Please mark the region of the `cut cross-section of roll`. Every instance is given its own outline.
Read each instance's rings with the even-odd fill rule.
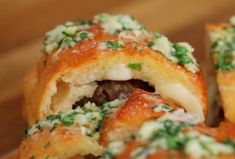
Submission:
[[[205,86],[197,63],[192,54],[193,49],[188,43],[172,43],[164,36],[158,33],[153,33],[148,31],[133,18],[126,15],[117,15],[101,14],[94,17],[93,21],[78,21],[68,22],[63,25],[59,25],[54,29],[46,34],[43,49],[44,53],[39,61],[37,66],[28,76],[25,81],[24,92],[24,115],[29,123],[33,123],[37,120],[44,119],[47,115],[59,112],[64,112],[83,104],[88,101],[94,102],[100,105],[106,101],[110,101],[116,99],[125,99],[136,88],[140,88],[144,90],[157,93],[166,98],[175,102],[180,105],[187,111],[197,115],[202,122],[207,111],[206,104],[207,102]]]
[[[231,17],[231,23],[209,24],[207,26],[207,33],[208,39],[207,43],[208,49],[208,54],[210,53],[212,56],[215,65],[217,76],[217,81],[219,89],[219,91],[225,116],[228,120],[234,123],[235,123],[235,101],[234,103],[235,95],[235,40],[234,42],[235,36],[235,17]]]

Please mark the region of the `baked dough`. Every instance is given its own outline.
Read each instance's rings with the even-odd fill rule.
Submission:
[[[64,159],[81,156],[80,157],[81,159],[86,155],[92,154],[92,155],[96,156],[100,155],[103,150],[103,148],[93,139],[85,135],[81,134],[80,128],[75,126],[69,127],[64,126],[60,126],[53,130],[54,131],[46,130],[42,131],[34,134],[23,140],[19,147],[18,154],[18,159],[28,159],[35,158],[42,159],[51,158]]]
[[[81,159],[88,155],[98,156],[99,157],[105,154],[105,153],[113,142],[126,143],[124,148],[117,147],[112,149],[117,150],[123,150],[121,153],[116,155],[116,158],[130,158],[131,153],[140,146],[146,146],[147,142],[135,141],[136,138],[141,129],[144,135],[148,135],[153,129],[158,128],[158,123],[167,121],[176,122],[184,122],[187,124],[194,123],[197,127],[192,129],[203,134],[210,136],[222,142],[229,137],[231,139],[235,139],[234,129],[234,125],[227,122],[222,122],[218,128],[208,128],[196,118],[192,118],[192,114],[186,112],[182,114],[181,113],[177,115],[176,112],[183,109],[179,106],[168,100],[163,98],[158,95],[144,91],[140,89],[135,89],[129,97],[129,98],[124,101],[117,107],[112,104],[113,110],[109,111],[109,113],[101,119],[96,115],[98,120],[103,121],[103,124],[98,131],[98,138],[92,135],[86,135],[82,130],[85,126],[89,127],[82,117],[77,117],[79,114],[74,118],[74,124],[70,126],[63,123],[56,122],[57,118],[61,121],[71,121],[69,120],[62,120],[65,115],[72,117],[67,114],[74,114],[73,112],[78,112],[83,113],[79,111],[79,107],[71,111],[63,113],[59,113],[61,117],[57,117],[58,114],[54,114],[46,119],[47,122],[40,121],[35,125],[31,127],[28,134],[19,147],[18,159],[31,158],[43,158],[76,159]],[[159,151],[158,150],[147,157],[147,159],[152,158],[161,157],[162,159],[172,157],[183,159],[187,157],[184,154],[178,151],[171,151],[167,149]],[[231,147],[225,149],[218,147],[218,151],[221,149],[227,153],[221,155],[219,158],[223,159],[227,157],[232,159],[234,154],[231,155]],[[94,120],[90,113],[99,111],[93,108],[91,104],[89,105],[83,109],[92,108],[87,112],[87,116]],[[148,125],[143,132],[143,125],[153,122],[155,123]],[[177,126],[171,131],[175,131],[183,125],[179,127]],[[54,127],[55,123],[58,123],[57,127]],[[205,138],[205,142],[207,142],[208,138]],[[83,125],[79,125],[79,123],[83,123]],[[188,128],[191,132],[191,127]],[[34,131],[35,127],[38,129]],[[175,117],[173,119],[171,115]],[[101,122],[96,122],[97,124]]]
[[[63,112],[71,109],[73,104],[84,97],[91,97],[97,87],[97,81],[109,80],[116,81],[124,81],[132,79],[138,79],[146,82],[155,88],[156,92],[166,98],[174,101],[180,105],[188,111],[198,115],[202,122],[207,111],[206,105],[207,101],[205,85],[200,71],[191,53],[187,57],[195,64],[183,65],[178,62],[176,58],[167,54],[169,49],[159,42],[161,52],[154,50],[156,46],[150,47],[152,41],[156,40],[152,33],[146,31],[141,28],[139,30],[133,29],[129,32],[128,29],[118,30],[121,32],[111,34],[109,29],[107,32],[107,25],[99,21],[98,22],[96,17],[93,21],[94,24],[88,27],[79,27],[84,31],[89,32],[92,36],[65,49],[55,49],[51,51],[51,46],[46,48],[48,52],[44,53],[38,62],[36,67],[32,71],[26,78],[24,84],[24,103],[23,110],[26,120],[31,124],[38,120],[44,119],[47,115],[59,112]],[[111,26],[115,24],[112,28],[116,28],[117,21],[111,21],[118,17],[105,14],[98,17],[106,17]],[[161,37],[162,41],[166,41],[171,46],[166,37]],[[129,16],[118,16],[126,20]],[[184,48],[193,49],[187,44]],[[132,23],[136,25],[136,21],[132,19]],[[145,41],[150,41],[149,45]],[[129,24],[128,21],[124,24]],[[110,42],[107,47],[107,42]],[[119,42],[118,44],[112,42]]]
[[[24,84],[24,103],[23,110],[25,118],[32,127],[27,131],[27,135],[20,145],[18,159],[28,158],[32,159],[36,158],[81,159],[89,155],[105,158],[104,154],[110,150],[110,144],[117,142],[112,149],[116,153],[108,152],[117,158],[130,158],[133,154],[132,150],[144,146],[148,147],[152,145],[154,149],[146,158],[184,158],[187,152],[184,148],[189,146],[189,153],[197,155],[194,145],[190,147],[187,142],[197,140],[201,140],[210,146],[215,154],[219,153],[219,158],[234,158],[234,149],[231,143],[223,143],[224,137],[235,138],[233,132],[234,126],[225,122],[217,128],[209,129],[202,124],[207,113],[207,93],[202,75],[195,59],[192,55],[193,49],[187,43],[171,43],[165,36],[149,32],[145,29],[135,20],[129,16],[119,15],[99,14],[91,21],[68,22],[47,33],[44,42],[44,53],[38,62],[36,66],[26,78]],[[91,99],[102,81],[128,81],[131,80],[138,80],[146,82],[156,90],[152,93],[139,89],[134,89],[128,97],[120,101],[109,101],[101,106],[90,102],[86,105],[80,105],[74,109],[73,105],[87,97]],[[160,141],[159,145],[160,151],[155,151],[154,141],[159,142],[158,137],[152,134],[159,130],[160,139],[164,142],[169,140],[176,145],[165,145]],[[172,150],[169,146],[182,146],[181,149],[184,153],[177,151],[176,147]],[[201,151],[203,146],[197,145]],[[219,84],[228,82],[222,82],[218,80]],[[123,147],[120,150],[120,142]],[[205,150],[207,155],[210,151]],[[192,136],[188,135],[192,131]]]
[[[124,140],[128,140],[131,136],[144,122],[155,119],[159,118],[166,113],[174,110],[180,107],[177,105],[159,96],[152,93],[147,92],[140,89],[136,89],[129,97],[127,101],[115,112],[109,116],[104,120],[104,124],[102,129],[101,129],[99,141],[101,144],[107,146],[107,144],[113,141]]]

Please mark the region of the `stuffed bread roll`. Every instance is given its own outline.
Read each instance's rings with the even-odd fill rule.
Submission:
[[[235,17],[231,17],[231,23],[209,24],[207,25],[208,43],[208,51],[212,56],[217,74],[217,81],[219,88],[219,92],[221,99],[222,104],[224,111],[225,117],[230,121],[234,123],[235,123],[235,106],[234,108],[235,102],[234,103],[235,93],[235,70],[234,72],[235,64],[235,32],[234,28],[235,24]]]
[[[175,101],[189,112],[197,114],[202,122],[206,111],[206,95],[205,86],[197,63],[192,54],[193,49],[188,43],[172,43],[164,36],[158,33],[153,33],[148,31],[133,18],[126,15],[118,15],[100,14],[94,17],[92,21],[78,21],[68,22],[55,28],[47,33],[44,41],[43,54],[36,67],[28,76],[25,81],[24,92],[24,115],[28,122],[32,124],[37,120],[45,119],[47,115],[59,112],[64,112],[90,101],[100,104],[116,99],[124,99],[131,93],[134,88],[140,88],[144,90],[161,94],[165,98]]]

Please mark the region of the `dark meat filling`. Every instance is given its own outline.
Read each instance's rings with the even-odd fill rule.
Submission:
[[[118,81],[111,81],[105,80],[107,81],[102,81],[98,82],[98,86],[95,91],[92,97],[85,97],[79,101],[78,101],[73,105],[73,109],[77,108],[75,107],[81,106],[88,102],[89,101],[93,102],[97,105],[103,105],[105,102],[110,101],[117,99],[124,99],[128,97],[133,91],[133,90],[137,88],[142,89],[149,92],[155,92],[155,89],[146,82],[139,80]]]

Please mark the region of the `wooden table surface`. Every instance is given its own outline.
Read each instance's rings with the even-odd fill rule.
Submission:
[[[204,25],[208,22],[218,22],[227,21],[229,17],[235,14],[235,0],[174,0],[131,0],[123,1],[113,0],[107,1],[103,0],[97,1],[85,0],[63,0],[59,1],[53,0],[38,0],[32,1],[26,0],[16,1],[0,0],[0,7],[1,12],[0,19],[0,34],[2,38],[0,38],[0,118],[0,155],[3,158],[14,158],[15,151],[11,153],[9,157],[3,156],[16,148],[20,142],[23,131],[26,126],[21,114],[22,96],[21,90],[23,78],[33,66],[40,55],[41,40],[45,31],[57,24],[62,23],[67,20],[78,18],[88,18],[97,13],[104,12],[131,14],[153,31],[158,31],[168,35],[172,41],[188,41],[196,48],[195,55],[201,64],[203,63],[204,47]]]

